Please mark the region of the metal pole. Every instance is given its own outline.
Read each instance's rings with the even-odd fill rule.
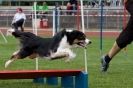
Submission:
[[[107,18],[108,12],[108,8],[106,8],[106,31],[108,28],[108,16]]]
[[[53,10],[53,37],[55,34],[55,10]]]
[[[88,15],[89,11],[87,9],[86,14],[87,12],[86,19],[87,17],[86,21],[87,19],[86,26],[87,24],[87,29],[89,29],[89,16]]]
[[[58,31],[60,31],[60,10],[58,10],[58,22],[57,20],[58,24]]]
[[[36,22],[37,24],[36,19],[36,2],[34,2],[34,9],[35,19],[34,23],[35,27],[35,33],[37,36],[37,27]],[[36,70],[38,70],[38,56],[36,59]]]
[[[33,13],[35,13],[33,9],[32,10],[32,18],[31,16],[32,22],[32,27],[34,35],[35,33],[35,22],[34,19],[35,21]]]
[[[58,17],[57,14],[58,16],[57,6],[57,2],[55,2],[55,33],[59,32],[58,31]]]
[[[20,5],[20,0],[19,2],[19,7]]]
[[[7,41],[2,32],[1,31],[0,29],[0,33],[5,41],[6,43]]]
[[[79,1],[77,4],[77,29],[80,30],[80,16],[79,5]]]
[[[119,10],[117,10],[117,29],[119,29],[119,15],[118,17],[119,13]]]
[[[8,15],[8,10],[6,10],[6,12],[7,16],[6,16],[7,28],[9,26],[8,23],[9,22]]]
[[[64,7],[64,1],[62,0],[62,10]]]
[[[11,0],[10,1],[9,5],[10,3],[10,10],[11,8]]]
[[[82,30],[84,34],[85,32],[84,23],[84,19],[83,6],[83,0],[80,0],[81,4],[81,11],[82,23]],[[85,68],[85,72],[88,73],[87,68],[87,62],[86,49],[84,49],[84,58]]]
[[[102,35],[103,23],[103,2],[101,2],[101,10],[100,23],[100,54],[102,57]]]

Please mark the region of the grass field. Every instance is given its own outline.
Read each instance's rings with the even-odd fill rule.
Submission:
[[[133,44],[129,45],[127,48],[127,56],[125,59],[123,50],[118,54],[117,54],[111,62],[110,64],[110,68],[108,70],[107,74],[101,74],[100,70],[101,68],[100,58],[99,39],[98,37],[89,37],[90,40],[92,40],[92,44],[88,46],[87,53],[88,70],[89,78],[88,76],[89,81],[88,86],[89,84],[89,88],[133,88],[133,48],[132,50]],[[10,57],[13,53],[14,52],[18,49],[18,45],[17,44],[18,40],[13,37],[6,37],[8,41],[8,43],[5,43],[2,37],[0,35],[0,70],[20,70],[27,69],[32,70],[30,69],[35,69],[35,59],[33,60],[27,58],[23,60],[18,60],[12,63],[9,67],[5,69],[4,67],[5,63]],[[83,49],[77,49],[73,51],[77,54],[77,56],[72,63],[67,63],[63,62],[66,60],[62,59],[53,61],[48,61],[40,58],[39,61],[39,69],[67,69],[80,68],[84,68],[84,54]],[[0,80],[0,88],[61,88],[60,85],[60,80],[58,86],[53,86],[45,84],[36,84],[32,82],[32,79],[22,79],[18,80]],[[103,55],[108,53],[107,52],[109,51],[113,44],[115,40],[115,38],[103,38]]]

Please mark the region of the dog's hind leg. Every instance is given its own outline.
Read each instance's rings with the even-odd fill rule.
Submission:
[[[15,60],[19,59],[20,56],[18,54],[19,51],[17,51],[11,56],[10,60],[8,60],[5,64],[5,68],[6,68]]]
[[[13,61],[18,59],[18,56],[13,55],[10,59],[10,60],[7,61],[5,65],[5,68],[7,68]]]
[[[34,53],[30,55],[29,54],[28,58],[33,59],[37,57],[37,55],[38,54]]]
[[[5,64],[5,68],[7,68],[13,61],[18,59],[22,59],[32,54],[29,54],[31,53],[24,51],[26,50],[21,49],[21,50],[14,52],[15,53],[11,56],[10,60],[8,60]]]

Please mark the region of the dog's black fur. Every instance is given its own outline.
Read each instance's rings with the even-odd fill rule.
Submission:
[[[13,31],[12,30],[12,34],[14,37],[19,39],[20,50],[14,53],[10,60],[12,60],[11,62],[16,59],[22,59],[27,57],[28,55],[29,57],[30,58],[34,58],[38,56],[43,57],[41,58],[46,58],[50,60],[58,59],[63,57],[69,57],[69,60],[70,59],[75,57],[75,54],[71,51],[73,48],[80,47],[86,48],[85,43],[86,37],[84,33],[76,30],[70,30],[68,31],[65,29],[59,32],[54,36],[51,38],[43,38],[35,35],[35,34],[28,32],[22,32],[17,30]],[[89,41],[88,44],[92,42],[90,41]],[[59,52],[58,54],[54,54],[58,52]],[[62,50],[65,49],[67,50]],[[73,56],[71,57],[68,56]]]

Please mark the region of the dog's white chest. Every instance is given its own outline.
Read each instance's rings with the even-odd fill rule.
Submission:
[[[64,36],[61,41],[59,47],[60,48],[64,48],[62,49],[66,48],[70,48],[70,46],[68,42],[67,43],[67,38],[68,37]]]

